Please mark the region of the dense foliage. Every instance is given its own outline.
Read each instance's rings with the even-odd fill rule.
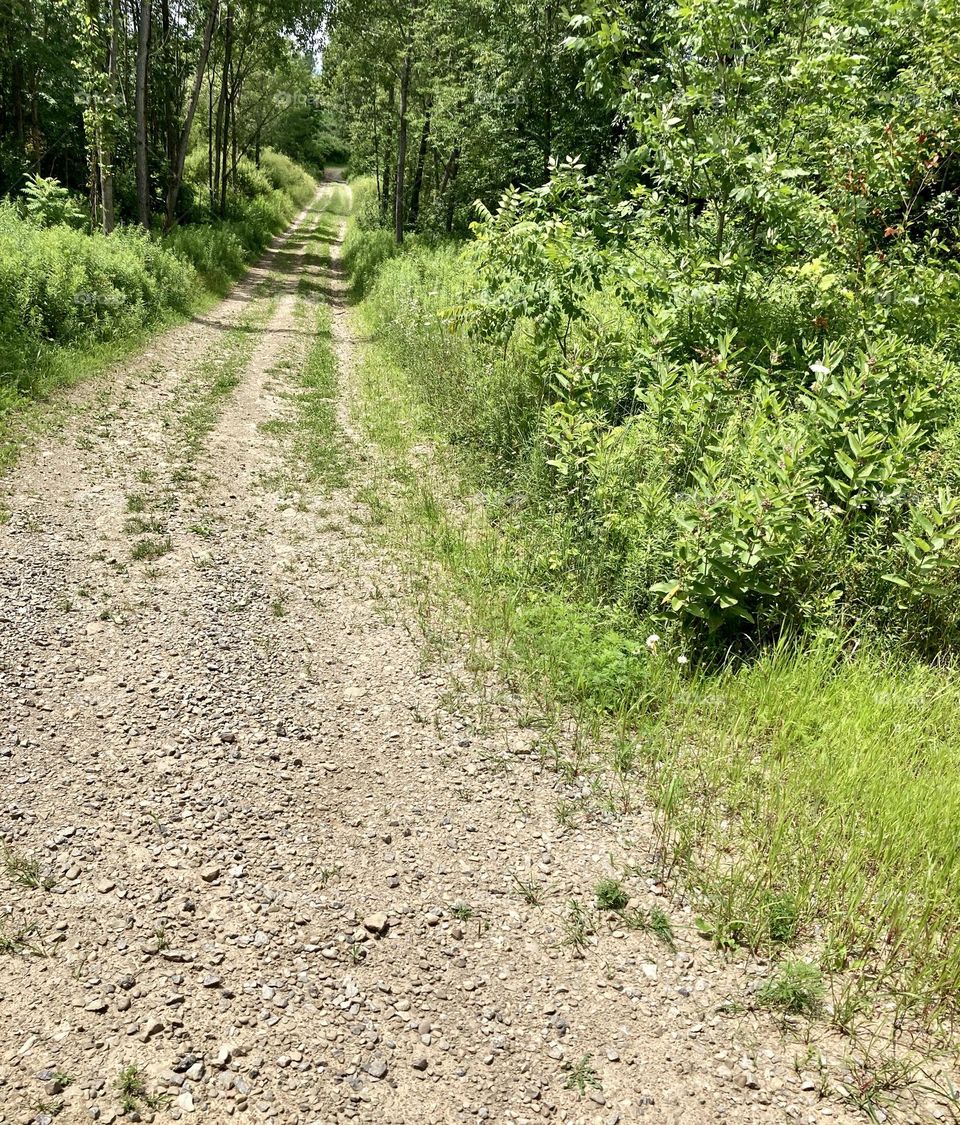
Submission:
[[[895,650],[898,641],[910,642],[909,618],[875,611],[873,633],[787,637],[774,644],[721,645],[696,620],[644,618],[626,596],[619,554],[587,530],[579,486],[588,497],[621,487],[616,473],[583,482],[585,461],[556,458],[537,419],[552,407],[528,332],[512,334],[504,351],[456,329],[449,307],[477,284],[472,265],[451,245],[421,245],[383,260],[391,232],[364,230],[376,213],[374,185],[361,183],[353,188],[358,204],[347,241],[351,262],[369,290],[359,310],[370,345],[361,371],[366,429],[386,457],[382,482],[366,496],[388,542],[401,541],[429,625],[482,634],[481,653],[492,643],[500,673],[547,712],[590,732],[599,718],[605,738],[598,762],[579,743],[565,752],[546,738],[547,751],[569,793],[588,792],[579,811],[589,818],[600,800],[607,811],[654,807],[663,871],[678,875],[704,935],[723,948],[745,946],[779,958],[790,945],[816,957],[834,977],[835,1023],[844,1033],[873,1010],[878,989],[888,1013],[893,993],[898,1028],[954,1013],[960,978],[960,937],[955,926],[960,861],[949,825],[960,802],[960,693],[953,663]],[[637,465],[619,469],[631,481],[663,455],[653,432],[650,449],[636,446]],[[468,473],[452,473],[440,451],[445,441]],[[598,301],[592,311],[604,321],[617,314]],[[648,599],[654,614],[662,612],[659,593]],[[753,635],[750,623],[738,626],[745,641]],[[595,449],[588,416],[586,449]]]
[[[505,186],[512,183],[542,183],[549,175],[550,161],[556,152],[576,152],[597,170],[612,156],[619,129],[615,110],[581,85],[579,60],[562,46],[567,20],[558,0],[470,0],[466,3],[332,0],[328,21],[330,41],[323,58],[326,80],[349,132],[352,168],[373,173],[379,209],[400,242],[407,230],[466,230],[474,201],[480,197],[492,205]]]
[[[509,188],[496,208],[482,211],[466,262],[444,249],[420,252],[424,284],[394,308],[396,323],[432,353],[423,382],[450,434],[509,496],[504,518],[536,537],[545,572],[656,624],[728,646],[733,638],[764,641],[788,631],[866,627],[932,650],[953,643],[960,620],[956,569],[960,539],[957,336],[958,108],[960,14],[954,5],[816,1],[796,6],[758,5],[747,0],[700,0],[678,6],[590,5],[574,17],[559,51],[576,62],[585,106],[603,105],[621,134],[616,151],[600,163],[573,159],[575,136],[556,138],[551,178]]]

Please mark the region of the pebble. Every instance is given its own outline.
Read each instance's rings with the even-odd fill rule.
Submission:
[[[162,1021],[154,1017],[145,1021],[140,1030],[140,1037],[143,1042],[147,1041],[160,1033],[164,1030],[164,1025]]]
[[[387,1075],[388,1071],[387,1065],[381,1058],[374,1058],[366,1066],[366,1072],[372,1077],[376,1079],[382,1079]]]
[[[388,930],[388,917],[385,913],[379,912],[366,916],[363,920],[363,925],[366,930],[374,934],[382,935]]]

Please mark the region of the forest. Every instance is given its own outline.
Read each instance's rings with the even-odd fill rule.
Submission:
[[[565,5],[549,0],[0,0],[0,432],[31,404],[141,344],[150,333],[214,302],[314,199],[326,169],[344,169],[353,203],[342,248],[360,367],[358,415],[389,469],[389,487],[362,494],[395,546],[420,554],[429,600],[465,606],[505,672],[538,700],[551,699],[614,744],[606,812],[632,813],[636,778],[653,807],[662,863],[685,879],[701,935],[718,949],[781,958],[816,945],[818,967],[847,976],[832,1009],[841,1032],[882,996],[892,996],[897,1020],[942,1027],[955,1017],[960,974],[960,865],[955,826],[960,810],[960,88],[960,6],[948,0],[659,0]],[[441,486],[416,456],[434,449]]]

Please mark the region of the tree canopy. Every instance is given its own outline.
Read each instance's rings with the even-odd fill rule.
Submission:
[[[509,184],[540,184],[548,177],[551,159],[558,152],[577,152],[591,169],[599,169],[613,154],[618,134],[617,115],[600,97],[582,87],[579,60],[563,46],[568,24],[560,3],[532,0],[396,3],[335,0],[328,14],[329,41],[324,54],[325,77],[349,133],[353,167],[374,172],[382,211],[392,217],[399,238],[405,229],[426,226],[466,229],[476,198],[492,203]]]

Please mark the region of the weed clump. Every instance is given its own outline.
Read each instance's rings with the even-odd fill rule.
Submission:
[[[602,879],[597,885],[595,893],[597,909],[618,912],[625,910],[629,902],[629,896],[620,881],[612,878]]]
[[[821,972],[816,966],[804,961],[797,960],[782,963],[774,974],[758,992],[756,996],[762,1005],[780,1009],[786,1013],[804,1015],[812,1018],[820,1014],[825,990]]]

